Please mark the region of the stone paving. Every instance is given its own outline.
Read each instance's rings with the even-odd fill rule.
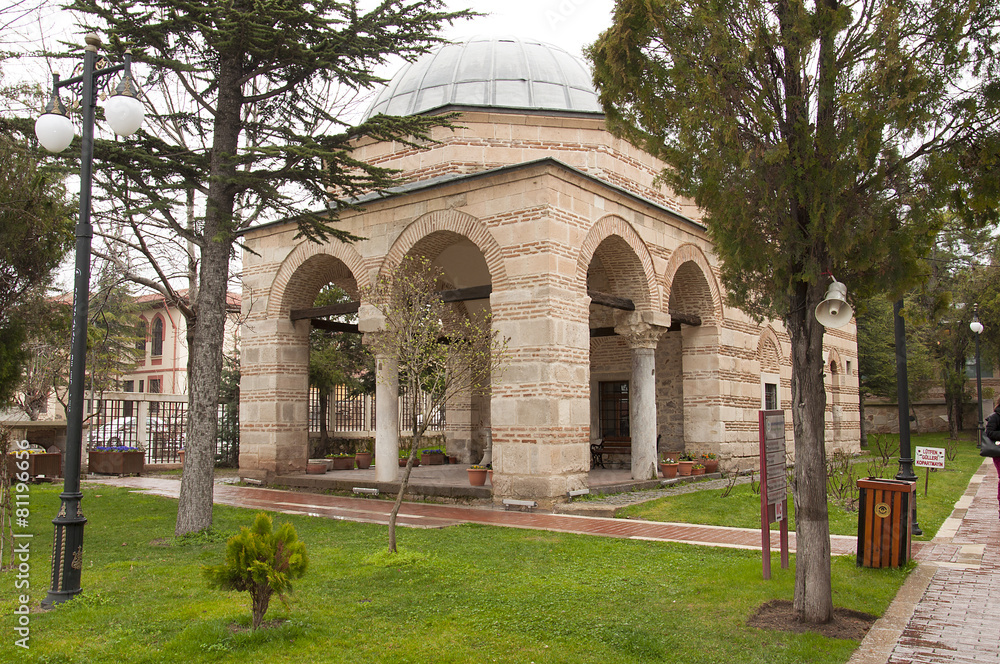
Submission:
[[[1000,577],[997,573],[1000,562],[1000,523],[997,500],[997,476],[992,463],[986,460],[973,477],[965,494],[933,540],[922,547],[915,556],[919,563],[885,615],[869,632],[848,664],[923,664],[979,662],[1000,663]]]
[[[914,542],[914,557],[919,563],[887,611],[866,637],[848,664],[925,664],[949,662],[1000,662],[1000,574],[1000,525],[997,502],[997,479],[992,463],[986,461],[973,477],[967,490],[932,542]],[[750,549],[761,549],[760,530],[630,520],[572,514],[508,511],[493,507],[404,502],[397,521],[401,526],[435,528],[469,522],[517,528]],[[214,490],[216,503],[369,523],[387,523],[392,503],[386,500],[276,490],[219,483]],[[129,477],[97,480],[171,498],[179,496],[180,480],[157,477]],[[649,491],[575,504],[585,510],[656,498],[659,493],[697,490],[693,487],[678,487],[661,491]],[[833,555],[847,555],[856,553],[856,537],[830,536]],[[778,531],[771,531],[771,550],[778,550]],[[789,549],[795,551],[794,532],[789,535]],[[697,488],[710,488],[708,482]]]

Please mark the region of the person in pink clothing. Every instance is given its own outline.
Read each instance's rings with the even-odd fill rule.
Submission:
[[[1000,441],[1000,394],[994,399],[994,412],[986,419],[985,436],[991,440]],[[994,457],[992,460],[1000,479],[1000,457]],[[998,484],[998,503],[1000,503],[1000,484]]]

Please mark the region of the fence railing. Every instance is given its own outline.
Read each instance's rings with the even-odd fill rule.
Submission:
[[[331,433],[343,433],[374,432],[376,427],[376,409],[374,395],[368,394],[352,395],[344,385],[337,385],[329,395],[327,405],[327,430]],[[320,395],[318,388],[309,388],[309,433],[319,433],[321,420]],[[399,398],[399,429],[404,433],[413,428],[410,419],[412,401],[410,395],[402,394]],[[428,431],[443,431],[445,427],[445,414],[443,410],[437,410],[431,414],[431,421],[428,427]],[[418,396],[418,413],[426,412],[431,395],[421,392]]]
[[[187,425],[187,395],[115,392],[102,394],[86,401],[88,411],[95,414],[88,420],[87,442],[88,449],[105,446],[118,446],[137,447],[145,450],[145,463],[180,463],[179,451],[184,447]],[[238,465],[239,435],[238,404],[219,404],[219,433],[216,443],[216,465]]]

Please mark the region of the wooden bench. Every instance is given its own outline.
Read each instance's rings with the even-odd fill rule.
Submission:
[[[631,457],[631,439],[628,437],[609,437],[601,440],[601,442],[596,444],[591,444],[592,467],[598,467],[605,468],[604,457],[609,456],[616,456]]]

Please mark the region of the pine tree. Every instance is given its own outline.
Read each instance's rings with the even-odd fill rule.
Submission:
[[[807,3],[783,0],[620,0],[611,26],[589,50],[610,128],[666,161],[662,179],[699,205],[721,264],[729,302],[758,317],[782,318],[791,337],[797,557],[794,608],[805,622],[824,623],[832,618],[829,531],[825,482],[823,328],[812,314],[834,275],[860,300],[887,290],[895,299],[921,279],[917,259],[929,251],[946,205],[970,222],[996,221],[1000,166],[998,61],[993,43],[1000,13],[997,0],[912,0],[853,3],[829,0]]]
[[[366,90],[382,81],[372,71],[394,57],[415,58],[439,42],[438,29],[467,13],[445,11],[443,0],[384,0],[369,11],[361,11],[356,1],[235,0],[224,3],[191,2],[187,0],[130,1],[74,0],[69,7],[85,16],[87,29],[107,34],[111,53],[135,50],[134,70],[150,72],[144,82],[149,122],[134,138],[117,142],[103,141],[95,147],[103,216],[125,226],[126,234],[104,227],[106,239],[126,242],[153,266],[155,277],[119,258],[134,280],[159,290],[187,318],[189,358],[189,416],[186,471],[183,478],[176,529],[178,535],[207,528],[211,524],[213,451],[217,432],[217,407],[230,266],[241,231],[255,223],[293,217],[307,239],[350,238],[334,227],[337,210],[352,207],[352,199],[362,192],[384,189],[394,182],[391,171],[356,160],[350,152],[354,142],[367,138],[417,143],[434,127],[448,124],[450,117],[372,118],[355,127],[340,119],[330,103],[348,93]],[[171,280],[181,276],[189,279],[189,298],[180,297]],[[169,259],[178,252],[183,258],[179,266]]]

